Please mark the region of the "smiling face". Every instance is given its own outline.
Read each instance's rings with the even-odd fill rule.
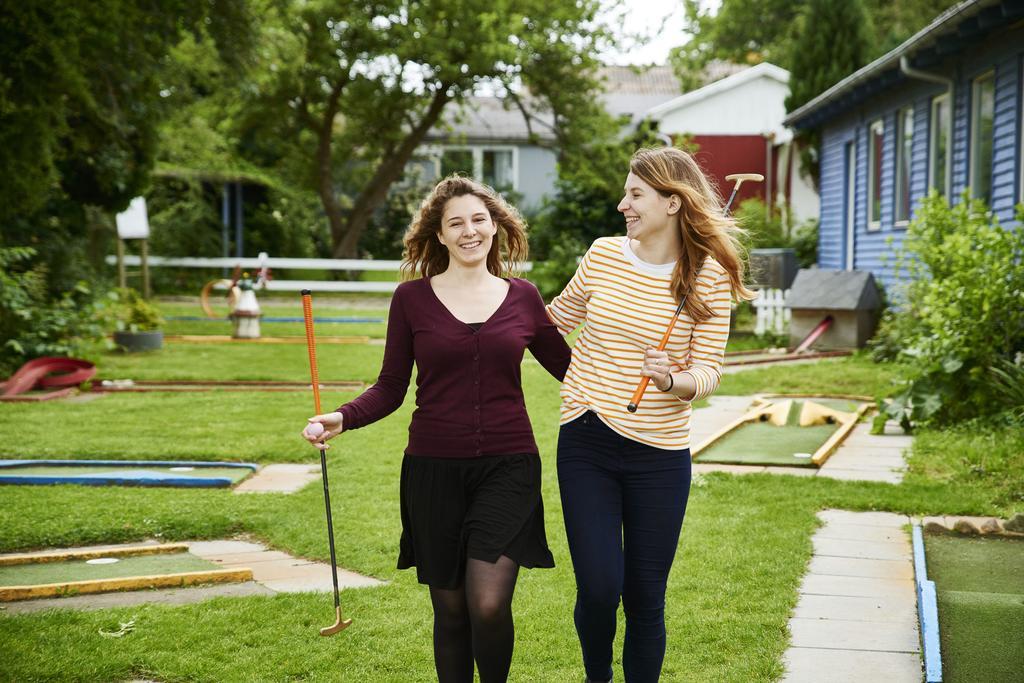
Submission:
[[[617,210],[623,214],[626,221],[627,236],[642,242],[646,238],[673,227],[677,221],[675,217],[680,207],[680,199],[675,195],[665,196],[630,171],[627,177],[624,188],[624,196],[617,206]]]
[[[446,203],[441,222],[441,229],[438,235],[439,240],[447,247],[452,265],[457,264],[464,267],[472,267],[485,265],[497,228],[484,202],[477,195],[467,194],[454,197]]]

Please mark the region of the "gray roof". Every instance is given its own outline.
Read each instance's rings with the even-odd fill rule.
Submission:
[[[530,137],[530,131],[520,110],[509,100],[507,109],[505,100],[497,97],[471,97],[462,108],[448,108],[444,115],[444,124],[431,129],[427,136],[427,141],[468,142],[486,141],[491,142],[527,142]],[[551,129],[552,117],[547,111],[534,115],[539,119],[532,122],[533,133],[541,140],[554,140],[554,135]]]
[[[843,271],[819,269],[800,269],[792,283],[785,306],[792,309],[838,310],[870,310],[879,308],[881,304],[880,296],[872,274],[867,271]]]
[[[1010,0],[965,0],[943,12],[928,25],[899,46],[848,76],[789,114],[784,121],[785,125],[805,128],[817,125],[834,112],[855,104],[875,91],[898,82],[903,78],[900,68],[901,58],[915,68],[928,67],[982,40],[993,27],[1008,25],[1024,14],[1024,4]]]
[[[451,107],[445,111],[442,125],[435,126],[427,135],[427,140],[435,142],[496,142],[521,143],[529,141],[529,130],[521,112],[512,102],[498,97],[470,97],[462,108]],[[636,123],[648,109],[681,95],[681,88],[670,66],[606,66],[598,73],[606,91],[600,95],[607,111],[613,116],[629,116],[631,123]],[[537,113],[537,107],[526,97],[526,105],[537,118],[532,124],[533,133],[543,141],[553,141],[552,123],[553,119],[550,112]]]
[[[607,111],[614,117],[627,116],[633,124],[640,120],[650,108],[673,99],[683,93],[671,67],[654,65],[645,67],[629,66],[605,66],[600,73],[605,86],[605,91],[601,97]]]

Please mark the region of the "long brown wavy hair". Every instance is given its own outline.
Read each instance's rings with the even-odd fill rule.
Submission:
[[[675,301],[684,301],[685,312],[695,321],[703,321],[712,317],[713,312],[708,304],[700,298],[689,295],[694,291],[698,273],[706,257],[713,257],[727,271],[734,298],[741,300],[753,299],[756,295],[744,285],[743,248],[738,238],[743,232],[732,219],[724,214],[721,197],[716,188],[707,178],[691,154],[675,148],[644,148],[636,151],[630,161],[630,171],[666,198],[676,194],[681,199],[681,208],[676,217],[682,241],[682,248],[673,273],[671,287]]]
[[[402,270],[404,280],[437,275],[445,271],[449,264],[449,251],[438,239],[446,205],[453,198],[468,195],[476,196],[484,203],[497,230],[486,258],[487,271],[496,276],[517,275],[528,254],[528,244],[525,221],[517,210],[509,204],[492,187],[458,175],[450,175],[439,182],[422,203],[403,239],[404,247]]]

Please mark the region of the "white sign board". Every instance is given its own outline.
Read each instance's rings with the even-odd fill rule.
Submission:
[[[133,199],[127,209],[116,216],[117,231],[119,239],[149,239],[149,228],[145,198],[140,196]]]

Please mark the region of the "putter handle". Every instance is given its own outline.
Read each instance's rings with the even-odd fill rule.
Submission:
[[[315,338],[313,328],[313,320],[311,296],[311,291],[307,289],[301,291],[302,302],[305,330],[311,377],[312,387],[315,405],[315,414],[321,414],[320,384],[319,381],[316,354]]]
[[[650,376],[643,376],[640,381],[627,407],[628,412],[635,413],[638,407],[644,393],[651,380]],[[681,301],[667,326],[666,330],[658,345],[657,350],[662,352],[666,347],[675,325],[683,308],[684,303]]]

